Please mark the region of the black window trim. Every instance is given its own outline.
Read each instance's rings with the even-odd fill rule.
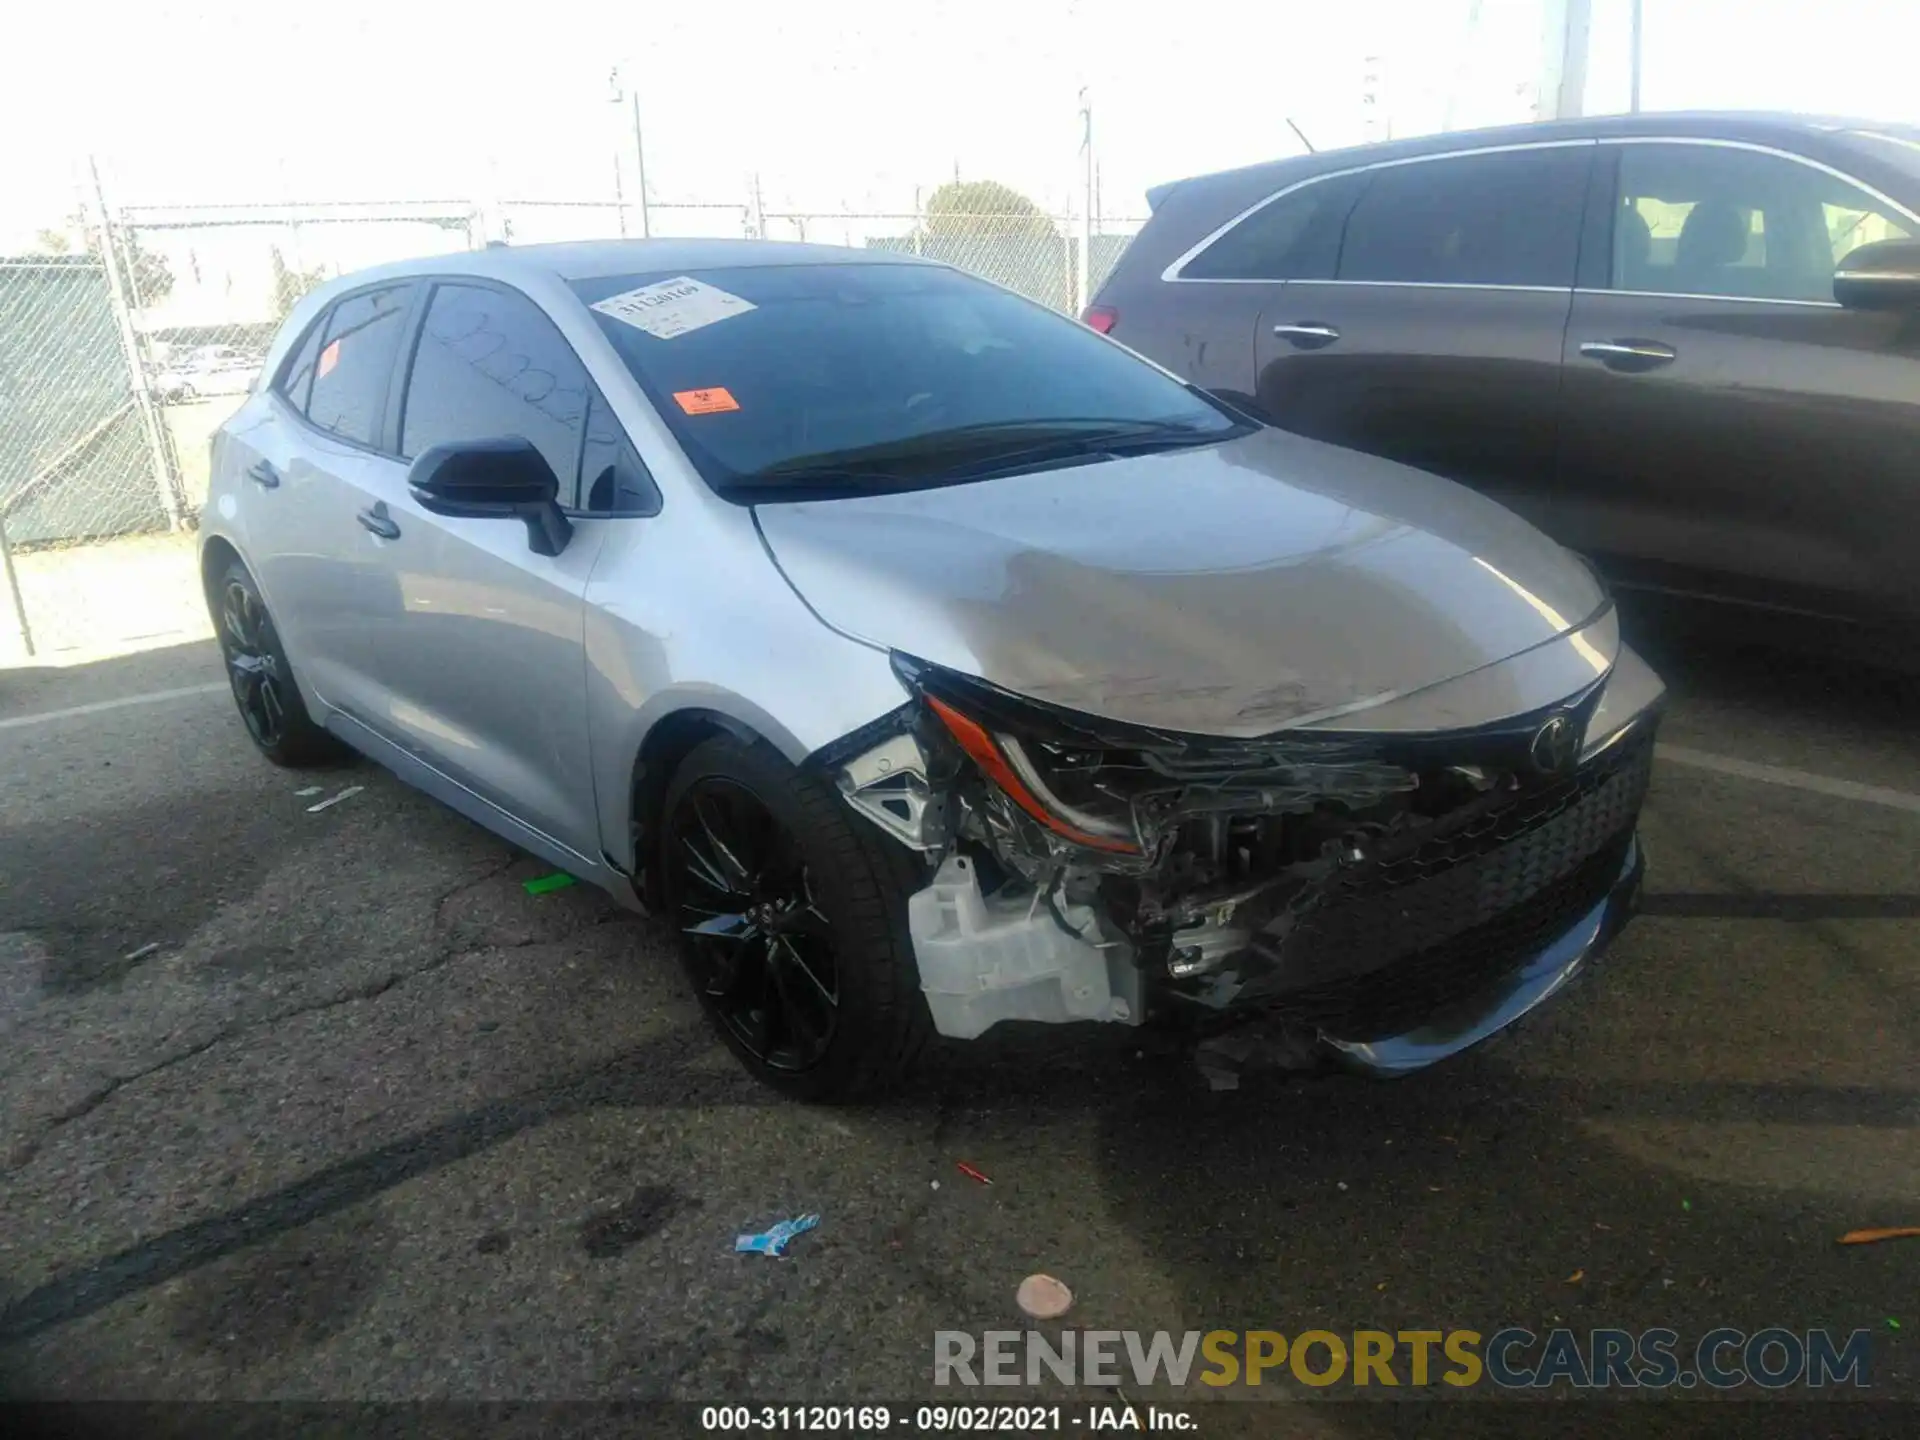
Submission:
[[[1836,167],[1790,150],[1757,142],[1698,136],[1612,136],[1599,138],[1595,143],[1616,148],[1634,145],[1678,145],[1741,150],[1776,157],[1814,169],[1855,188],[1912,224],[1920,235],[1920,214],[1868,183]],[[1612,277],[1611,254],[1614,229],[1614,211],[1618,203],[1618,154],[1602,157],[1607,182],[1606,235],[1602,283],[1586,283],[1597,278],[1582,269],[1576,295],[1609,295],[1753,305],[1757,304],[1826,309],[1842,309],[1837,301],[1754,296],[1714,295],[1621,289],[1604,282]]]
[[[307,430],[334,443],[400,463],[397,448],[387,446],[391,431],[393,374],[398,372],[398,355],[407,345],[423,289],[419,276],[408,275],[372,281],[342,292],[327,303],[290,349],[270,390],[283,407]],[[374,427],[374,443],[369,444],[316,425],[309,418],[304,407],[296,407],[283,388],[287,369],[297,358],[309,333],[328,324],[339,305],[362,295],[403,287],[409,291],[407,312],[403,315],[401,345],[390,368],[388,389]]]
[[[1458,150],[1389,159],[1316,173],[1277,190],[1232,217],[1170,263],[1159,276],[1164,283],[1277,285],[1282,283],[1438,289],[1491,290],[1544,293],[1567,293],[1571,286],[1514,285],[1491,283],[1372,280],[1278,280],[1255,278],[1185,276],[1185,267],[1225,235],[1268,206],[1307,187],[1338,178],[1404,166],[1524,151],[1597,147],[1601,142],[1596,136],[1471,147]]]
[[[585,421],[575,456],[571,482],[562,477],[562,495],[572,500],[559,506],[564,514],[575,519],[654,518],[663,508],[662,492],[586,361],[543,304],[518,286],[487,275],[432,272],[413,277],[421,292],[403,336],[400,355],[391,378],[387,408],[392,454],[402,464],[411,464],[400,452],[404,420],[405,395],[434,293],[443,287],[490,290],[526,301],[552,326],[557,337],[580,366],[589,386],[588,414],[596,403],[605,408],[620,428],[626,451],[638,467],[638,474],[651,496],[650,507],[596,511],[585,508],[583,464],[586,444]]]

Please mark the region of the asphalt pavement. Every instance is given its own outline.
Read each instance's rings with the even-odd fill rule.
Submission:
[[[1920,1398],[1920,1240],[1840,1248],[1842,1231],[1920,1221],[1920,745],[1909,686],[1690,639],[1656,652],[1676,692],[1644,821],[1651,868],[1645,907],[1600,968],[1495,1044],[1406,1083],[1253,1073],[1237,1092],[1211,1092],[1178,1042],[1115,1028],[1028,1029],[937,1050],[905,1092],[861,1110],[809,1109],[748,1082],[705,1029],[661,925],[628,916],[585,886],[532,896],[521,883],[549,869],[362,762],[304,777],[272,768],[248,747],[207,644],[73,668],[0,674],[0,1382],[16,1396],[338,1400],[636,1398],[729,1402],[932,1397],[934,1331],[1020,1327],[1014,1288],[1035,1270],[1061,1277],[1077,1297],[1069,1324],[1115,1330],[1627,1328],[1873,1331],[1873,1393]],[[1261,1409],[1260,1433],[1353,1436],[1407,1423],[1406,1407],[1318,1403]],[[804,1211],[823,1218],[783,1259],[733,1253],[734,1235]],[[1214,1402],[1367,1397],[1270,1378],[1265,1387],[1179,1397]],[[1642,1434],[1703,1413],[1691,1397],[1640,1410]]]

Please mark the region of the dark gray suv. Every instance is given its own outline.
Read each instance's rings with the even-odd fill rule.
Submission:
[[[1153,191],[1154,212],[1084,316],[1097,329],[1287,429],[1420,466],[1476,487],[1600,562],[1619,583],[1855,621],[1920,619],[1920,573],[1912,546],[1920,525],[1920,129],[1759,115],[1639,115],[1447,135],[1295,159],[1182,181]]]

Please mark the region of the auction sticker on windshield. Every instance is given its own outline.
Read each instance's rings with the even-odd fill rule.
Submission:
[[[684,276],[640,287],[596,302],[590,307],[660,339],[671,339],[757,308],[750,301],[693,278]]]
[[[703,389],[675,392],[673,398],[686,414],[696,415],[740,410],[740,405],[725,387],[711,387]]]

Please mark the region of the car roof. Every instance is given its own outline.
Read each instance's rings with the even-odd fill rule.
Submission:
[[[355,287],[368,282],[426,274],[490,275],[500,279],[526,278],[530,273],[571,281],[629,274],[747,267],[846,264],[938,264],[898,251],[761,240],[704,238],[700,239],[635,239],[550,243],[530,245],[493,244],[482,250],[417,257],[355,271],[339,278]]]
[[[1920,140],[1920,127],[1864,119],[1758,111],[1671,111],[1536,122],[1472,130],[1446,131],[1409,139],[1327,150],[1198,175],[1153,188],[1158,192],[1195,181],[1249,179],[1271,171],[1319,169],[1502,145],[1643,135],[1694,136],[1764,143],[1791,137],[1818,136],[1841,139],[1852,135],[1877,134]]]

